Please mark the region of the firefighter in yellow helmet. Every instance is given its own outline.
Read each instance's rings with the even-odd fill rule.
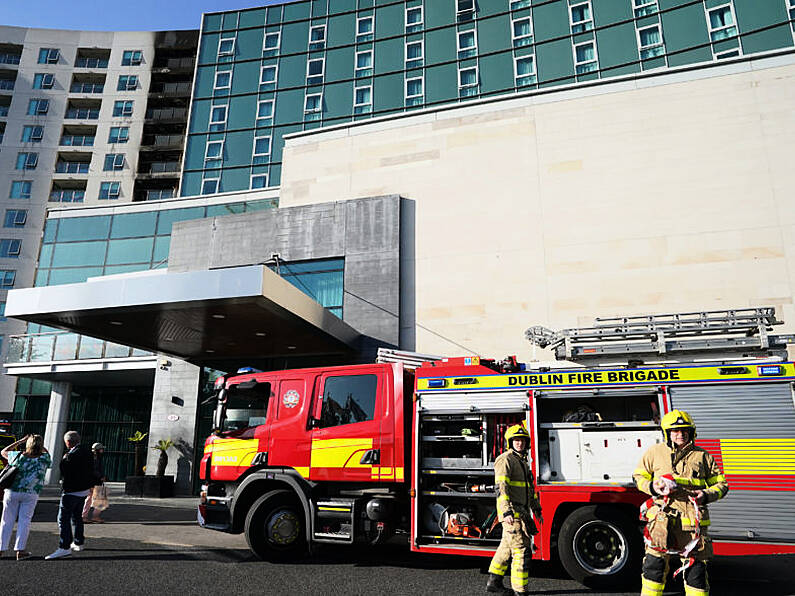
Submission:
[[[498,492],[497,505],[498,520],[502,523],[502,539],[489,567],[488,592],[505,592],[503,577],[508,571],[508,564],[511,560],[511,582],[514,593],[518,595],[526,594],[529,581],[528,567],[531,556],[532,536],[538,532],[530,512],[540,519],[541,511],[534,487],[533,478],[528,465],[529,434],[522,424],[509,427],[505,434],[507,449],[495,461],[495,482]]]
[[[646,552],[643,564],[641,596],[661,596],[664,591],[670,558],[680,559],[682,564],[675,574],[683,572],[686,596],[708,596],[709,590],[706,562],[712,555],[712,543],[705,533],[710,520],[706,505],[725,496],[729,489],[725,477],[712,456],[702,448],[695,446],[696,427],[690,415],[683,410],[673,410],[662,417],[661,426],[665,441],[649,448],[644,454],[633,476],[638,488],[651,496],[641,507],[641,516],[647,523],[644,533]]]

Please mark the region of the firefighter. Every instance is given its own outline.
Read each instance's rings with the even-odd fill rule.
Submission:
[[[661,426],[665,441],[648,448],[633,476],[638,488],[651,496],[641,507],[641,516],[647,523],[645,531],[646,552],[643,563],[641,596],[662,596],[667,578],[669,561],[673,556],[681,560],[682,565],[676,573],[683,572],[686,596],[708,596],[709,588],[706,563],[712,554],[712,543],[705,533],[709,522],[707,504],[725,496],[729,489],[725,477],[712,456],[702,448],[695,446],[696,427],[690,415],[683,410],[673,410],[662,417]]]
[[[529,444],[529,435],[524,425],[519,424],[509,427],[505,434],[507,449],[495,460],[495,482],[498,491],[497,504],[498,519],[502,524],[502,539],[489,567],[488,592],[505,592],[503,577],[508,572],[508,562],[512,560],[511,569],[511,582],[514,593],[518,595],[526,594],[529,581],[528,564],[532,554],[531,545],[533,536],[537,530],[530,511],[540,518],[541,512],[528,464],[527,452]]]

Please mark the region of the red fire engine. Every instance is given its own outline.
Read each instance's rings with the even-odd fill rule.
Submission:
[[[640,324],[655,331],[640,331],[633,320],[611,321],[598,331],[568,330],[555,335],[535,327],[528,332],[534,342],[558,349],[558,356],[575,362],[590,359],[595,366],[527,369],[512,359],[500,362],[474,357],[444,359],[422,363],[415,371],[401,362],[271,372],[245,371],[218,379],[214,432],[207,440],[201,466],[202,489],[199,517],[203,527],[235,533],[245,532],[252,551],[266,560],[293,557],[320,543],[382,542],[397,532],[407,532],[413,552],[491,556],[499,542],[501,527],[496,522],[492,462],[504,448],[503,433],[511,425],[524,422],[531,436],[530,458],[543,511],[533,557],[545,561],[557,556],[572,577],[588,585],[608,585],[636,577],[643,550],[637,507],[646,498],[632,484],[632,473],[644,450],[663,439],[658,425],[661,415],[674,408],[690,411],[698,427],[697,443],[714,455],[727,476],[732,493],[710,508],[716,554],[795,553],[795,521],[774,513],[795,507],[795,408],[793,400],[794,363],[783,361],[781,349],[791,337],[766,335],[775,318],[764,308],[744,316],[697,313],[703,320],[697,324],[684,317],[670,325],[663,319]],[[633,343],[621,353],[663,356],[666,364],[608,364],[620,346],[619,338]],[[717,345],[732,357],[695,364],[691,355],[714,351]],[[687,363],[674,362],[685,353]]]

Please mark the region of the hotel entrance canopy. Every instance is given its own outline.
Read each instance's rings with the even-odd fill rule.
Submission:
[[[321,305],[265,266],[249,266],[178,273],[154,271],[137,274],[93,278],[83,283],[12,290],[7,295],[6,316],[172,356],[201,365],[230,361],[252,360],[303,355],[350,354],[359,333]]]

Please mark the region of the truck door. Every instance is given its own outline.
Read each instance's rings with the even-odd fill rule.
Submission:
[[[283,466],[293,468],[306,479],[309,475],[309,469],[311,434],[307,421],[312,411],[312,391],[314,375],[280,378],[274,390],[269,452],[268,461],[269,466]]]
[[[385,368],[380,366],[366,367],[357,366],[355,370],[325,373],[321,375],[311,425],[313,429],[311,441],[310,479],[314,481],[377,481],[380,469],[382,422],[390,417],[389,394],[385,384]]]

